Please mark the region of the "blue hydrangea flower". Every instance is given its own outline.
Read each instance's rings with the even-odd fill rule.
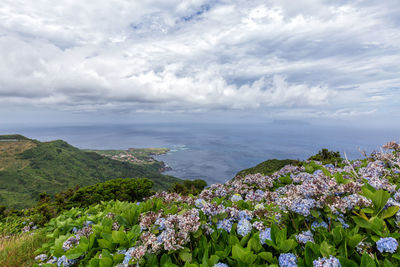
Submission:
[[[325,166],[325,168],[326,168],[329,169],[327,168],[334,169],[335,168],[333,164],[327,164],[323,166]]]
[[[123,262],[123,264],[128,265],[130,260],[131,260],[132,256],[130,255],[135,251],[135,247],[133,247],[129,248],[125,253],[125,256]]]
[[[271,228],[267,228],[263,231],[260,231],[259,235],[260,239],[260,242],[262,245],[265,244],[266,239],[267,240],[271,240]]]
[[[60,266],[67,267],[71,266],[77,263],[77,260],[75,259],[66,259],[68,258],[64,255],[62,256],[61,257],[57,259],[57,266],[60,267]]]
[[[284,267],[297,267],[297,257],[292,253],[282,253],[284,254],[280,254],[279,259],[279,266]]]
[[[87,226],[94,224],[94,222],[90,221],[85,221],[83,225],[86,227]]]
[[[312,243],[314,242],[313,235],[309,229],[308,231],[304,231],[301,233],[297,235],[296,234],[296,239],[299,243],[304,244],[306,244],[308,242],[312,242]]]
[[[242,197],[240,194],[235,194],[231,197],[231,201],[234,202],[236,202],[244,199]]]
[[[264,195],[264,191],[263,191],[259,189],[258,188],[255,192],[256,195],[263,196]]]
[[[77,227],[73,227],[72,232],[72,233],[76,233],[78,230],[78,228]]]
[[[381,238],[376,242],[377,248],[381,253],[386,252],[392,253],[392,254],[397,250],[398,244],[397,240],[391,237],[387,237],[389,238]]]
[[[310,209],[314,208],[316,204],[316,201],[313,199],[308,198],[304,199],[303,199],[300,198],[293,201],[291,206],[287,208],[291,209],[290,210],[295,212],[304,216],[306,216],[310,215]]]
[[[233,224],[231,220],[227,219],[223,219],[223,220],[218,221],[217,225],[217,229],[223,229],[227,231],[228,232],[230,232]]]
[[[313,175],[322,175],[323,173],[323,171],[321,170],[317,170],[315,171],[314,171]]]
[[[341,267],[340,261],[336,258],[332,256],[328,257],[330,258],[318,258],[318,259],[313,261],[313,267]]]
[[[238,235],[243,236],[241,237],[245,236],[250,233],[252,229],[252,225],[249,221],[245,219],[241,219],[239,222],[237,227],[237,231]]]
[[[345,229],[349,228],[349,226],[345,221],[343,217],[343,216],[344,215],[340,216],[336,219],[343,225],[341,226]]]
[[[218,263],[213,266],[214,267],[229,267],[227,264],[218,262]]]
[[[137,202],[136,204],[138,207],[141,203],[142,202]]]
[[[158,230],[160,230],[160,231],[165,229],[165,218],[159,218],[155,221],[155,225],[159,225]]]
[[[207,203],[206,202],[204,199],[200,198],[198,199],[196,199],[195,202],[195,206],[200,209],[204,207],[203,206]]]
[[[328,228],[328,224],[327,223],[323,221],[320,224],[318,221],[314,221],[311,226],[312,230],[316,230],[317,228],[322,227],[327,229]]]
[[[251,221],[253,217],[253,216],[250,211],[246,210],[241,210],[240,212],[239,210],[238,218],[239,216],[239,220],[245,219]]]
[[[396,174],[400,174],[400,170],[396,169],[395,169],[392,171]]]

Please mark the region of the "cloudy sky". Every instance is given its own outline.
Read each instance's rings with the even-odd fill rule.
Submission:
[[[155,118],[162,116],[192,118],[237,118],[256,117],[262,119],[282,118],[286,119],[355,120],[400,118],[400,6],[397,0],[373,1],[271,0],[228,0],[171,0],[167,1],[149,0],[138,1],[124,0],[83,0],[79,1],[61,0],[2,0],[0,9],[0,122],[22,122],[29,120],[53,121],[61,118],[66,121],[97,120],[116,118]]]

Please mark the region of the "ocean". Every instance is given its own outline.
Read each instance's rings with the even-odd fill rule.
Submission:
[[[0,127],[0,134],[18,133],[37,140],[46,141],[61,139],[77,147],[84,149],[121,149],[151,147],[165,147],[170,149],[170,153],[155,157],[163,161],[173,169],[165,173],[184,179],[205,179],[208,184],[221,183],[233,178],[238,171],[248,168],[268,159],[305,159],[324,148],[341,152],[345,152],[350,159],[363,158],[358,149],[370,152],[391,140],[399,140],[399,132],[395,130],[386,130],[331,126],[326,126],[296,123],[218,124],[166,123],[149,124],[139,123],[140,124],[118,125],[66,126],[16,126]]]

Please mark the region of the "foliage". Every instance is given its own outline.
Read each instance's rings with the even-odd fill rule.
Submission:
[[[178,194],[187,195],[191,194],[193,195],[197,195],[207,186],[207,182],[203,180],[199,179],[195,179],[197,180],[184,180],[183,183],[176,183],[168,190],[171,192],[180,193]]]
[[[1,157],[0,166],[0,204],[15,208],[22,208],[32,206],[36,203],[38,195],[43,192],[53,195],[68,188],[72,188],[76,185],[82,186],[86,186],[116,178],[141,178],[146,177],[154,182],[153,190],[166,190],[173,184],[181,179],[160,174],[160,162],[155,162],[151,164],[139,165],[110,159],[93,152],[85,152],[72,146],[65,142],[60,140],[49,142],[42,142],[26,139],[22,141],[12,142],[0,142],[0,148],[6,146]],[[11,155],[9,151],[14,151],[16,146],[21,146],[25,144],[21,149]],[[1,163],[6,160],[8,163]]]
[[[263,162],[259,164],[254,167],[243,170],[237,173],[236,176],[241,176],[243,177],[250,174],[254,174],[259,173],[265,175],[269,175],[285,166],[286,165],[292,164],[296,164],[297,161],[288,159],[282,160],[275,159],[271,159]]]
[[[344,161],[343,160],[341,157],[339,152],[329,151],[330,150],[323,148],[325,149],[320,150],[317,154],[310,157],[309,160],[319,161],[323,163],[324,164],[330,164],[328,163],[334,164],[340,162]]]
[[[46,234],[42,232],[38,232],[33,235],[26,233],[14,236],[10,236],[6,238],[0,236],[0,266],[10,267],[19,266],[17,267],[31,266],[35,263],[34,256],[34,252],[41,247],[47,240]]]
[[[236,178],[223,184],[214,184],[204,190],[197,196],[187,196],[173,192],[158,192],[146,200],[139,203],[115,201],[109,201],[83,208],[73,208],[52,219],[44,228],[49,239],[35,254],[47,259],[40,261],[45,266],[54,266],[58,262],[60,266],[175,266],[229,266],[233,267],[250,266],[377,266],[400,266],[400,254],[398,246],[400,223],[400,146],[386,146],[387,152],[372,153],[370,158],[336,166],[315,161],[308,161],[294,165],[287,165],[270,175],[252,174]]]
[[[53,201],[47,193],[40,193],[39,200],[36,206],[28,209],[20,210],[4,210],[4,217],[0,219],[0,232],[11,234],[18,233],[25,227],[30,224],[29,230],[34,226],[42,226],[52,218],[56,216],[62,211],[75,207],[85,207],[105,201],[116,200],[127,201],[131,202],[141,200],[155,193],[151,190],[153,183],[151,180],[143,178],[144,179],[115,179],[82,188],[76,187],[57,194]]]

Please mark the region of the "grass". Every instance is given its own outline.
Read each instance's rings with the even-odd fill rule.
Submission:
[[[31,266],[35,263],[34,256],[34,252],[42,246],[47,240],[44,232],[38,232],[34,234],[26,233],[12,236],[8,238],[4,236],[0,237],[0,266],[5,267],[16,267]]]
[[[17,155],[23,152],[36,146],[36,144],[29,140],[17,140],[19,141],[14,141],[0,142],[0,170],[4,170],[9,168],[18,169],[22,169],[28,165],[30,161],[19,158]]]

